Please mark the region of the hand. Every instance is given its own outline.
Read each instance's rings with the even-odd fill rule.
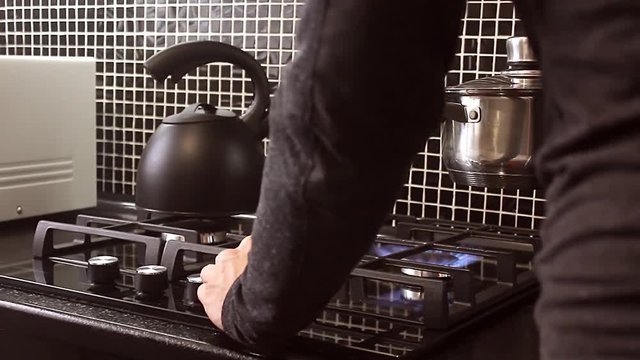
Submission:
[[[225,298],[230,288],[235,281],[242,273],[246,267],[248,259],[248,254],[251,248],[252,237],[248,236],[239,244],[237,248],[224,250],[217,255],[215,259],[215,264],[208,265],[203,268],[200,275],[203,282],[198,289],[197,294],[209,318],[218,328],[223,329],[222,318],[222,306]]]

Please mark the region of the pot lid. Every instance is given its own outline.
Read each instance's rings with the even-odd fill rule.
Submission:
[[[162,123],[175,124],[195,123],[202,122],[207,122],[219,119],[231,119],[239,117],[234,112],[223,109],[218,109],[212,105],[204,103],[197,103],[187,106],[182,112],[169,116]]]
[[[529,94],[539,92],[542,87],[541,71],[537,70],[506,70],[499,75],[472,80],[458,85],[446,87],[445,92],[448,94],[476,95],[516,95]]]
[[[541,72],[537,67],[537,61],[529,40],[527,37],[512,37],[507,40],[507,63],[510,67],[499,75],[468,81],[458,85],[448,87],[444,90],[448,94],[471,95],[521,95],[539,92],[542,87],[542,81]]]

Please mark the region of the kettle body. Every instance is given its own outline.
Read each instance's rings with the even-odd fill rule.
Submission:
[[[266,136],[266,115],[269,103],[269,89],[266,75],[257,61],[244,51],[226,44],[209,41],[200,41],[176,45],[161,52],[149,59],[145,65],[157,80],[164,80],[170,73],[174,82],[179,81],[187,71],[210,62],[226,62],[239,65],[250,75],[254,88],[254,100],[246,113],[240,116],[228,110],[218,109],[208,104],[192,104],[179,113],[170,116],[160,124],[145,147],[138,166],[136,181],[136,205],[140,210],[179,215],[215,217],[255,211],[258,202],[264,158],[264,153],[261,140]]]

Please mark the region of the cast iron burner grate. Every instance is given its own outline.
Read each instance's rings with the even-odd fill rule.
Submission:
[[[529,296],[536,287],[532,261],[541,243],[536,231],[450,221],[394,216],[387,223],[342,287],[313,323],[301,332],[292,345],[338,357],[346,355],[365,358],[401,357],[421,353],[481,318],[522,297]],[[205,219],[174,217],[149,217],[135,221],[80,215],[75,224],[40,221],[34,239],[32,269],[12,278],[0,275],[0,282],[23,283],[41,291],[81,298],[87,302],[192,325],[212,328],[195,294],[197,273],[223,250],[235,246],[251,232],[254,217],[250,215]],[[153,297],[141,293],[139,268],[146,265],[158,265],[147,269],[159,272],[164,279]],[[89,259],[102,256],[95,265],[117,260],[113,283],[97,284],[89,269]]]

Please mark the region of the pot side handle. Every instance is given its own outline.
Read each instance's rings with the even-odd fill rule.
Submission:
[[[468,112],[467,111],[465,106],[459,103],[451,102],[446,102],[444,107],[443,114],[444,118],[459,122],[468,123],[476,123],[480,121],[481,116],[479,108],[473,109]]]

